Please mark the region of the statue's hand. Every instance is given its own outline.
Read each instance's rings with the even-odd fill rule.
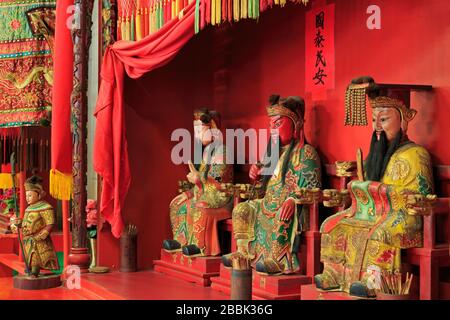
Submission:
[[[188,161],[188,164],[190,172],[188,173],[187,178],[190,183],[198,185],[200,182],[200,175],[199,171],[195,168],[194,164],[190,161]]]
[[[194,184],[198,184],[200,182],[200,178],[198,173],[194,172],[190,172],[189,174],[188,172],[187,178],[190,183]]]
[[[182,193],[177,196],[171,201],[169,206],[171,207],[174,206],[178,206],[189,198],[187,196],[185,193]]]
[[[288,198],[283,204],[281,209],[280,216],[280,220],[285,221],[287,221],[291,219],[294,213],[295,209],[295,204],[296,206],[294,199],[290,198]]]
[[[438,196],[431,194],[426,195],[418,194],[404,193],[403,195],[406,201],[406,208],[409,215],[427,215],[431,214],[433,204],[436,200]]]
[[[261,174],[261,168],[257,164],[253,164],[250,169],[249,174],[250,179],[253,181],[258,180],[260,178]]]
[[[10,228],[13,233],[18,233],[18,229],[22,226],[22,219],[15,217],[11,217],[10,220]]]
[[[16,225],[10,224],[10,228],[12,233],[18,233],[18,227]]]
[[[22,219],[15,217],[11,217],[10,220],[10,224],[15,226],[19,228],[21,227],[22,223]]]

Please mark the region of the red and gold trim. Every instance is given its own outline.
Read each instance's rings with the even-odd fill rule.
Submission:
[[[289,118],[294,122],[292,123],[297,124],[300,120],[298,115],[294,112],[287,108],[280,105],[273,105],[267,107],[267,112],[269,117],[276,116],[284,116]]]
[[[396,108],[400,113],[402,117],[402,120],[409,122],[414,118],[417,113],[417,111],[413,109],[408,108],[403,102],[397,99],[392,98],[384,96],[379,96],[379,97],[372,99],[369,98],[369,102],[372,108]]]
[[[346,94],[346,102],[345,100],[346,114],[345,125],[367,125],[366,102],[366,89],[369,85],[369,83],[363,83],[361,84],[350,84],[347,89]],[[402,119],[402,125],[405,131],[406,131],[408,123],[414,118],[417,113],[417,111],[408,107],[400,100],[386,96],[379,96],[372,99],[368,98],[370,106],[374,109],[377,108],[395,108],[400,112]]]
[[[296,113],[289,109],[281,105],[277,104],[276,105],[272,105],[267,107],[267,112],[269,117],[278,116],[283,116],[287,117],[293,121],[294,125],[294,136],[298,136],[300,127],[301,126],[300,121],[301,120],[297,113]]]

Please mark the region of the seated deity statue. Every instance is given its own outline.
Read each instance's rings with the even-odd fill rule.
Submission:
[[[170,204],[170,219],[173,239],[167,239],[163,241],[163,249],[171,253],[181,251],[186,256],[192,257],[199,256],[215,256],[220,254],[221,250],[218,237],[217,222],[231,217],[233,198],[221,191],[221,183],[233,183],[233,166],[226,163],[226,149],[221,140],[221,136],[218,131],[220,127],[220,116],[218,112],[204,108],[194,111],[194,133],[197,144],[202,146],[203,153],[201,162],[197,167],[190,161],[189,166],[190,171],[187,178],[193,187],[174,198]]]
[[[52,206],[47,202],[41,199],[46,195],[42,185],[42,179],[36,176],[32,176],[25,182],[26,200],[29,205],[26,209],[23,219],[15,218],[11,218],[11,229],[13,233],[19,232],[18,228],[22,228],[24,257],[26,265],[29,269],[31,277],[38,277],[41,269],[52,270],[59,270],[58,260],[50,234],[56,223]]]
[[[319,157],[315,149],[305,141],[303,126],[304,122],[305,108],[304,100],[296,95],[281,99],[279,95],[271,95],[267,109],[270,122],[271,138],[268,144],[266,159],[270,158],[271,150],[279,149],[279,156],[273,166],[274,170],[262,171],[267,168],[267,164],[252,164],[249,174],[251,180],[260,182],[265,190],[264,198],[251,200],[238,204],[233,210],[232,220],[234,237],[237,244],[237,252],[222,256],[222,260],[225,267],[232,267],[233,259],[244,258],[251,261],[251,265],[258,273],[271,275],[293,273],[299,270],[299,261],[297,255],[300,232],[308,213],[307,206],[297,205],[296,198],[297,191],[307,188],[321,188],[321,169]]]
[[[361,115],[365,116],[365,110],[361,111],[365,104],[367,94],[372,111],[373,131],[369,154],[365,161],[364,170],[360,169],[360,180],[354,180],[348,184],[348,190],[351,197],[351,207],[327,218],[321,226],[321,261],[324,265],[323,273],[314,276],[317,288],[324,290],[341,290],[356,296],[365,297],[373,296],[374,280],[372,269],[381,272],[400,272],[401,249],[417,247],[422,246],[422,215],[410,215],[407,204],[407,195],[417,194],[430,195],[433,191],[432,167],[430,157],[426,149],[409,140],[407,135],[408,123],[416,116],[416,111],[405,104],[409,99],[409,91],[402,93],[380,87],[369,77],[362,77],[353,80],[347,90],[347,95],[362,95],[363,99],[347,99],[347,119],[351,118],[350,111],[354,116]],[[355,119],[364,123],[366,119]]]

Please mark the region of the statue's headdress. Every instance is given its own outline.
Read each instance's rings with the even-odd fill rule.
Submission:
[[[202,108],[194,111],[194,120],[198,120],[202,121],[203,124],[207,124],[211,125],[211,128],[215,129],[219,129],[221,124],[221,120],[220,113],[214,110],[210,110],[207,108]]]
[[[305,110],[305,104],[303,98],[296,96],[290,96],[286,98],[280,98],[280,95],[272,94],[269,98],[269,104],[266,108],[269,117],[280,116],[289,118],[293,122],[294,128],[293,136],[291,140],[282,164],[281,169],[282,184],[284,185],[285,181],[285,177],[287,172],[288,164],[291,158],[291,153],[296,143],[302,148],[305,142],[304,132],[301,130],[303,126]],[[265,189],[271,176],[272,175],[265,175],[263,179],[263,188]],[[271,154],[272,143],[268,143],[267,155]]]
[[[26,192],[27,191],[34,191],[43,196],[45,195],[45,192],[42,185],[43,180],[41,177],[34,175],[29,178],[28,178],[24,184]]]
[[[410,88],[401,86],[392,85],[376,84],[373,78],[369,77],[360,77],[353,80],[346,90],[345,105],[345,125],[357,126],[363,126],[368,124],[367,119],[366,101],[368,100],[370,105],[373,109],[378,108],[395,108],[400,112],[402,123],[402,127],[406,132],[408,123],[415,117],[417,111],[409,107],[410,95]]]
[[[269,101],[270,105],[266,108],[269,117],[276,116],[283,116],[287,117],[293,121],[294,127],[294,136],[297,138],[304,120],[305,106],[304,99],[298,96],[290,96],[286,98],[280,98],[280,96],[275,94],[270,96]]]

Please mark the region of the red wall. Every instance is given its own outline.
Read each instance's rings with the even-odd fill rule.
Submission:
[[[174,166],[171,161],[171,149],[176,143],[171,141],[171,134],[174,129],[179,128],[192,129],[192,114],[194,109],[203,105],[207,106],[212,105],[212,77],[209,66],[211,62],[209,51],[211,35],[205,32],[190,41],[170,64],[152,72],[137,80],[126,79],[125,83],[126,125],[132,176],[132,181],[123,212],[125,222],[135,224],[138,229],[138,264],[140,268],[149,268],[154,260],[159,258],[162,241],[171,235],[168,207],[171,200],[177,193],[177,180],[184,180],[188,170],[187,166]],[[119,241],[112,237],[107,226],[100,239],[99,263],[106,266],[119,267]]]
[[[168,204],[176,194],[177,180],[183,179],[187,171],[186,166],[176,166],[171,163],[170,152],[175,143],[170,141],[171,130],[182,127],[190,129],[192,125],[192,110],[201,105],[213,105],[223,113],[225,127],[266,128],[265,107],[269,94],[304,95],[304,19],[305,9],[300,5],[287,5],[284,9],[276,8],[263,13],[258,22],[242,21],[227,29],[208,28],[195,37],[170,64],[145,76],[138,81],[126,81],[127,132],[133,180],[124,211],[125,220],[137,225],[139,230],[138,259],[140,268],[149,268],[153,260],[158,258],[162,240],[170,235]],[[450,105],[450,8],[447,0],[398,0],[394,1],[336,0],[335,33],[336,88],[328,94],[327,100],[313,103],[306,94],[306,131],[308,140],[318,148],[324,163],[331,163],[337,160],[353,160],[357,146],[361,146],[366,155],[371,132],[371,127],[344,127],[344,95],[346,86],[353,77],[370,74],[380,83],[432,84],[434,88],[433,93],[413,95],[412,106],[420,112],[410,126],[409,137],[428,148],[436,164],[450,165],[449,133]],[[100,262],[107,265],[118,264],[118,242],[106,236]],[[366,7],[375,3],[381,7],[381,30],[368,30],[366,26]]]

